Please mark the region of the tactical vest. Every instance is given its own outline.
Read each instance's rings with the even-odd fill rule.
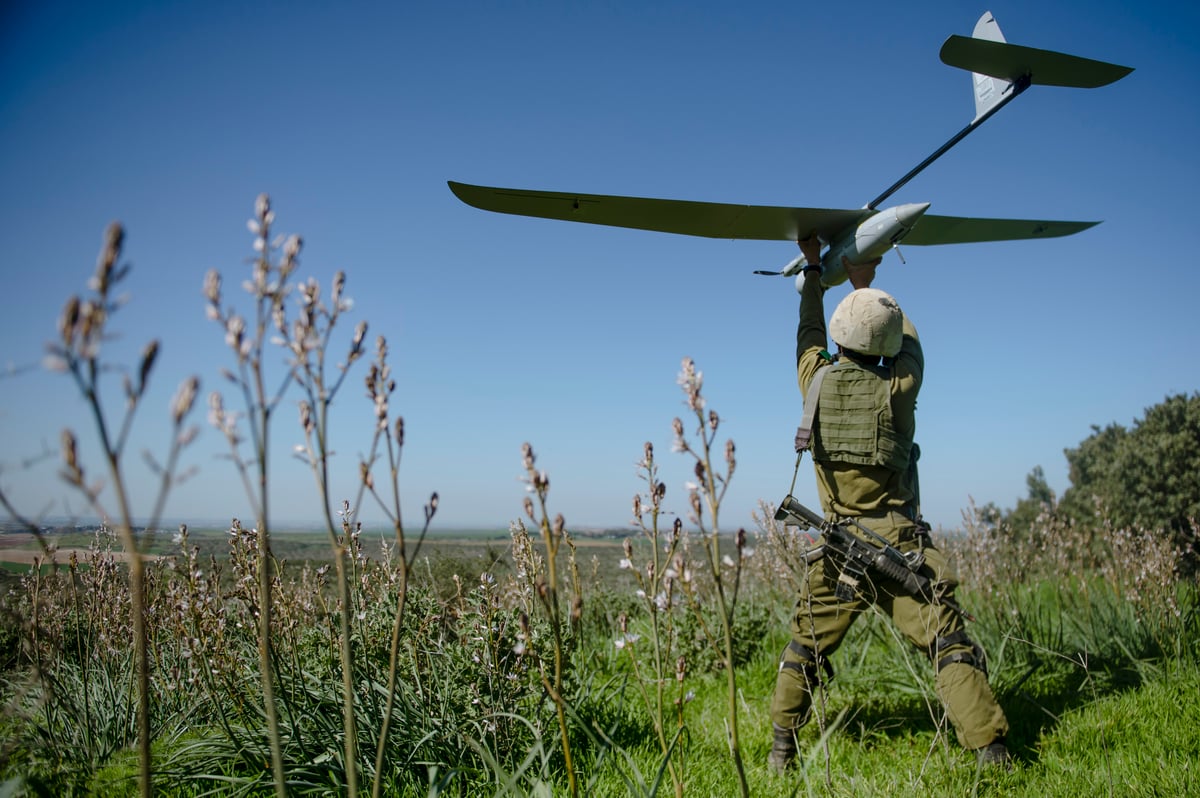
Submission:
[[[908,468],[913,444],[912,438],[901,433],[895,427],[891,407],[891,369],[883,366],[864,366],[849,360],[844,360],[824,368],[829,369],[820,388],[818,421],[813,432],[812,457],[815,462],[839,462],[871,466],[881,466],[902,473]]]

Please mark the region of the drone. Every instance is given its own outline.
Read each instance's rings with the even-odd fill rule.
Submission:
[[[449,189],[464,203],[487,211],[712,238],[797,241],[815,235],[827,246],[819,264],[822,284],[829,288],[847,280],[844,263],[859,264],[876,260],[901,243],[917,246],[1059,237],[1075,234],[1100,223],[1090,222],[955,217],[927,213],[931,203],[910,203],[879,208],[889,197],[1032,85],[1095,88],[1116,82],[1134,70],[1129,67],[1006,42],[991,12],[984,12],[970,37],[951,35],[939,50],[942,63],[972,72],[976,115],[972,121],[933,153],[860,209],[761,206],[487,187],[448,181]],[[802,254],[778,271],[759,271],[755,274],[795,276],[808,264]]]

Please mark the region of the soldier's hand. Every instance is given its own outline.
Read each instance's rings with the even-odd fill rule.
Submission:
[[[815,231],[805,238],[801,239],[797,242],[806,262],[811,265],[819,265],[821,261],[820,253],[822,246],[821,242]]]
[[[860,264],[854,264],[843,255],[842,263],[850,283],[856,289],[870,287],[875,277],[877,267],[882,261],[882,257]]]

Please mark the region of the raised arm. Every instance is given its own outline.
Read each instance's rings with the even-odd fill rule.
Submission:
[[[798,281],[801,298],[800,304],[796,354],[799,385],[802,392],[806,392],[815,372],[826,360],[819,354],[825,351],[828,343],[823,304],[824,289],[821,284],[820,255],[821,243],[814,235],[798,242],[807,264]]]

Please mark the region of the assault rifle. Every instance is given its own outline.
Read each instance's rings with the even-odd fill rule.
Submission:
[[[975,621],[974,617],[961,608],[953,598],[939,593],[929,578],[920,572],[925,557],[919,550],[904,554],[894,547],[883,537],[853,519],[840,523],[829,522],[788,494],[775,513],[774,520],[805,528],[815,529],[824,537],[824,543],[808,550],[802,557],[810,565],[829,555],[840,570],[834,593],[841,601],[853,601],[861,595],[861,583],[873,576],[882,576],[898,585],[903,592],[931,603],[944,605],[968,621]],[[850,526],[866,534],[866,540],[850,531]]]

